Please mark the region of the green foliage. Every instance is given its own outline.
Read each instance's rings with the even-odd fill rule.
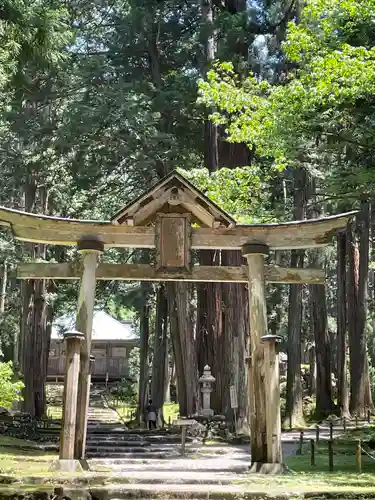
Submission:
[[[13,77],[22,79],[27,84],[27,66],[32,60],[45,67],[57,63],[61,60],[62,53],[56,48],[71,41],[70,31],[67,21],[67,13],[63,7],[57,8],[46,2],[16,0],[18,1],[7,0],[2,3],[0,17],[0,33],[2,41],[2,46],[0,50],[0,88],[6,84]]]
[[[15,401],[21,401],[22,397],[21,392],[24,386],[23,381],[14,381],[13,367],[12,362],[4,363],[0,362],[0,406],[7,408],[11,407]]]
[[[222,168],[215,172],[210,173],[207,169],[194,169],[187,171],[180,169],[181,173],[190,180],[212,200],[236,219],[240,223],[251,223],[265,221],[273,221],[271,208],[269,205],[269,192],[267,188],[270,177],[258,164],[253,166],[241,167],[232,169]]]
[[[287,32],[287,39],[283,46],[288,62],[298,68],[289,71],[284,82],[274,86],[253,74],[242,83],[234,72],[231,63],[220,64],[208,74],[207,80],[199,82],[200,98],[209,108],[216,107],[219,111],[213,114],[214,123],[225,125],[231,142],[245,142],[256,147],[257,153],[274,158],[276,167],[280,169],[302,163],[311,166],[315,164],[336,188],[347,191],[355,186],[360,187],[361,191],[370,192],[372,188],[372,177],[367,168],[371,151],[375,144],[371,131],[374,118],[373,96],[375,89],[375,50],[373,46],[373,0],[367,0],[342,2],[338,0],[309,1],[305,4],[300,23],[290,22]],[[328,159],[333,164],[340,162],[341,177],[339,183],[337,169],[325,173],[325,163]],[[353,167],[358,168],[360,158],[363,170],[355,172]]]
[[[112,395],[116,397],[120,401],[124,402],[131,405],[137,405],[137,386],[135,382],[129,379],[122,379],[116,391],[114,393],[112,390]]]

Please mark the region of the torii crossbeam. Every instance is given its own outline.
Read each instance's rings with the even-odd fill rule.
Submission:
[[[146,193],[121,210],[109,221],[74,220],[27,213],[0,207],[0,225],[10,228],[15,238],[22,241],[55,245],[75,245],[83,256],[82,265],[75,263],[20,263],[14,275],[19,279],[80,279],[76,331],[85,334],[82,340],[77,332],[70,338],[71,352],[68,360],[64,394],[63,429],[59,456],[62,461],[80,460],[85,458],[85,448],[89,390],[89,357],[91,349],[91,336],[96,280],[144,280],[173,281],[180,280],[202,282],[212,281],[248,283],[250,316],[249,392],[252,462],[257,470],[270,463],[273,469],[280,467],[282,462],[281,445],[280,401],[277,357],[273,339],[267,335],[265,283],[301,283],[324,284],[324,271],[320,269],[294,269],[265,265],[264,259],[270,250],[315,248],[329,245],[337,231],[343,230],[357,212],[351,212],[319,219],[278,224],[240,225],[182,176],[173,172],[158,183]],[[98,262],[99,255],[108,247],[155,248],[156,265],[109,264]],[[193,249],[241,250],[247,261],[247,266],[192,266],[191,253]]]

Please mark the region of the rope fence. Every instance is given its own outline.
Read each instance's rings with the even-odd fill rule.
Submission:
[[[350,455],[350,446],[345,443],[341,443],[333,440],[333,432],[331,426],[330,439],[326,440],[328,463],[328,470],[333,473],[335,466],[334,462],[335,450],[337,458],[337,451],[340,450],[340,445],[346,444],[344,455]],[[375,450],[373,453],[365,449],[360,440],[358,440],[353,443],[353,455],[355,458],[355,464],[357,473],[362,473],[362,455],[366,456],[375,463]],[[316,467],[317,457],[319,453],[318,445],[320,436],[319,431],[319,426],[317,426],[316,433],[316,439],[309,439],[310,464],[312,468]],[[296,453],[298,455],[302,455],[306,449],[304,445],[308,443],[305,439],[303,430],[301,431],[298,443],[298,447]],[[322,442],[320,442],[321,448],[322,450]],[[324,452],[319,454],[324,456]]]

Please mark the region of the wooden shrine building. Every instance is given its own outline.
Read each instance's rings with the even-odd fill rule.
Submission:
[[[91,371],[91,381],[96,383],[111,382],[115,382],[129,377],[129,360],[130,354],[133,348],[139,345],[139,337],[135,334],[131,320],[119,321],[103,310],[94,310],[93,317],[91,339],[92,339],[91,352],[93,359]],[[51,339],[48,363],[47,379],[51,381],[63,380],[65,378],[66,366],[66,346],[64,340],[64,332],[66,332],[74,330],[76,321],[75,314],[70,314],[56,319],[52,326]]]
[[[346,227],[355,212],[319,219],[276,224],[240,225],[179,174],[172,173],[135,201],[119,211],[110,221],[73,220],[26,213],[0,207],[0,224],[9,227],[17,240],[54,245],[74,245],[83,259],[68,263],[23,263],[18,266],[17,275],[18,279],[80,279],[80,286],[75,331],[67,336],[67,355],[63,415],[63,429],[60,450],[61,467],[70,466],[85,458],[85,449],[90,372],[91,335],[96,280],[179,280],[194,281],[241,282],[248,283],[250,340],[248,361],[250,417],[252,462],[254,470],[278,470],[282,464],[279,380],[279,365],[277,361],[276,337],[267,335],[265,283],[308,283],[323,284],[325,280],[324,271],[320,269],[293,269],[264,264],[270,250],[315,248],[330,245],[335,234]],[[146,248],[155,249],[156,265],[110,264],[100,262],[100,255],[109,247]],[[191,256],[192,249],[212,249],[241,250],[248,265],[234,267],[192,265]]]

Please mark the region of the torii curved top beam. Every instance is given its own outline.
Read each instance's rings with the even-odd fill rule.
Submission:
[[[103,242],[106,247],[155,248],[155,232],[153,226],[139,226],[119,225],[109,221],[93,221],[62,218],[33,214],[2,207],[0,207],[0,225],[10,228],[14,236],[17,240],[56,245],[76,245],[78,241],[86,239],[95,239]],[[231,227],[207,228],[192,228],[192,249],[240,249],[245,243],[259,243],[267,245],[272,249],[296,249],[320,247],[331,244],[333,237],[337,231],[344,229],[357,212],[350,212],[324,218],[275,224],[238,225]]]

